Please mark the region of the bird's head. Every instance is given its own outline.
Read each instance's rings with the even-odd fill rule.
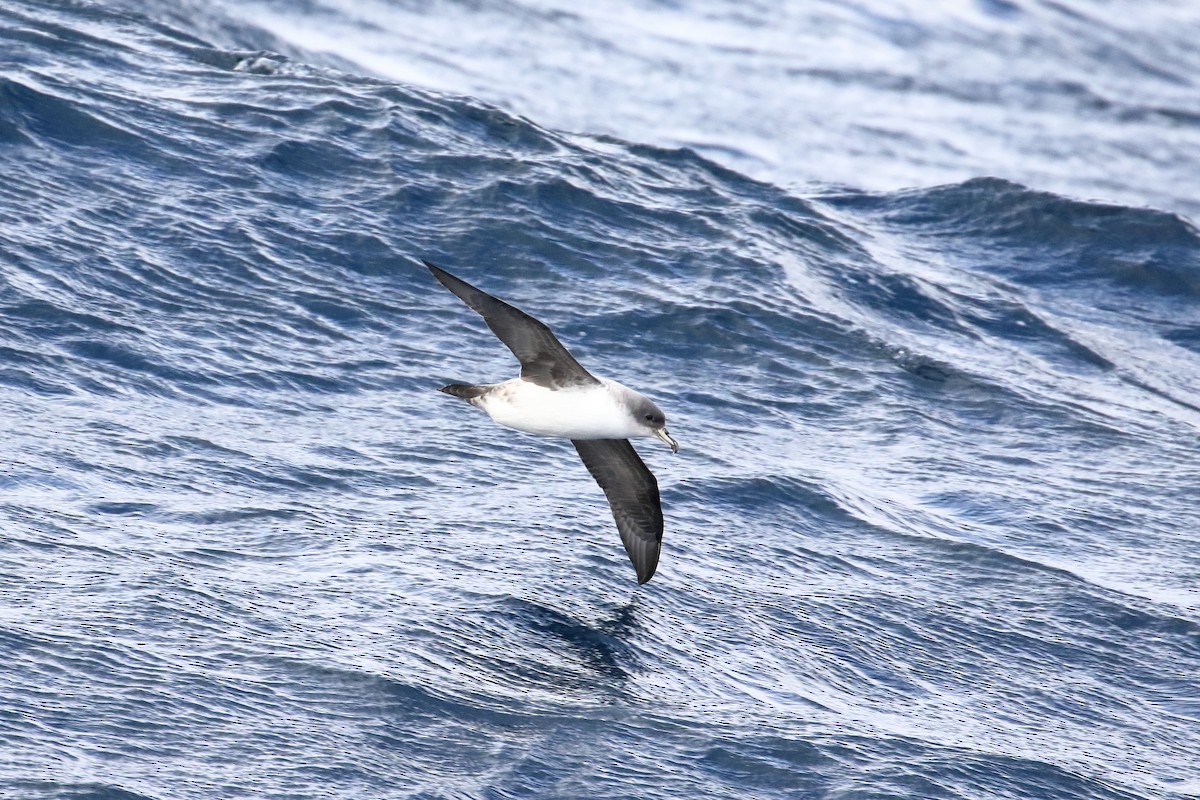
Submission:
[[[673,453],[677,453],[679,449],[678,443],[670,436],[666,428],[666,416],[658,406],[648,399],[642,396],[638,396],[638,401],[633,405],[632,412],[638,425],[646,431],[644,435],[656,437],[668,445]]]

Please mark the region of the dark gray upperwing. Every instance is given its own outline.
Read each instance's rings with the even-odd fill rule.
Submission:
[[[659,492],[656,480],[627,439],[604,439],[600,440],[571,440],[585,465],[606,494],[624,545],[636,571],[639,585],[650,580],[656,569],[660,554],[663,524]]]
[[[481,316],[496,336],[514,353],[521,365],[521,377],[546,388],[559,388],[564,386],[598,384],[598,380],[585,370],[558,340],[547,326],[524,312],[472,286],[428,261],[423,262],[439,282]]]

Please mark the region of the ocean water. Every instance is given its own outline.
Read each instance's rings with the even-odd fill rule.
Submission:
[[[549,3],[127,4],[2,0],[0,7],[0,797],[99,800],[214,798],[1187,798],[1200,796],[1200,239],[1194,221],[1200,117],[1187,5],[1007,2],[847,6],[792,4],[775,27],[770,4],[630,3],[572,17]],[[682,451],[638,443],[660,483],[667,528],[655,580],[638,588],[601,493],[567,444],[517,434],[435,390],[446,381],[509,378],[515,362],[483,325],[419,265],[427,257],[546,321],[588,368],[644,390],[666,410]],[[825,42],[829,66],[775,106],[761,69],[796,29]],[[495,49],[480,53],[480,19],[525,32],[512,52],[539,52],[560,83]],[[803,117],[823,143],[808,162],[777,133]],[[600,74],[593,49],[620,40],[612,74]],[[886,125],[849,122],[867,96]],[[664,16],[690,22],[669,51]],[[893,42],[883,54],[852,32],[866,29]],[[644,66],[643,98],[608,104],[634,84]],[[742,88],[761,116],[720,100]],[[409,50],[381,43],[408,20]],[[681,90],[670,96],[661,65],[677,67]],[[615,35],[616,24],[641,25],[642,38]],[[692,102],[710,80],[710,110]],[[407,51],[410,75],[388,74]]]
[[[549,128],[613,135],[628,141],[690,148],[752,177],[786,187],[822,182],[878,191],[961,182],[978,176],[996,176],[1074,197],[1100,199],[1200,216],[1194,177],[1200,172],[1200,46],[1200,6],[1187,0],[1135,2],[1104,0],[858,0],[589,0],[474,0],[470,2],[407,0],[196,0],[203,13],[172,0],[152,0],[190,30],[205,19],[207,32],[232,46],[275,49],[300,59],[479,98]]]

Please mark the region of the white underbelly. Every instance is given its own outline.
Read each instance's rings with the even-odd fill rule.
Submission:
[[[551,390],[518,378],[500,384],[473,402],[499,424],[534,434],[575,439],[621,439],[642,434],[628,413],[605,384],[571,389]]]

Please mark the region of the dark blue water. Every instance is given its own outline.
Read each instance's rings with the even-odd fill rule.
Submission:
[[[188,5],[145,15],[107,5],[5,1],[0,12],[0,796],[18,798],[1184,798],[1200,796],[1200,232],[1181,214],[1193,200],[1151,176],[1144,197],[1176,197],[1160,206],[1083,200],[992,176],[894,192],[858,186],[786,188],[684,149],[551,129],[480,102],[369,76],[334,58],[285,59],[273,34]],[[516,366],[479,320],[432,280],[418,258],[430,258],[547,321],[588,368],[644,390],[668,412],[680,455],[654,442],[639,448],[661,484],[667,526],[659,574],[638,588],[604,500],[569,445],[507,431],[435,389],[448,381],[508,378]],[[1196,136],[1196,119],[1163,114],[1164,136]]]

